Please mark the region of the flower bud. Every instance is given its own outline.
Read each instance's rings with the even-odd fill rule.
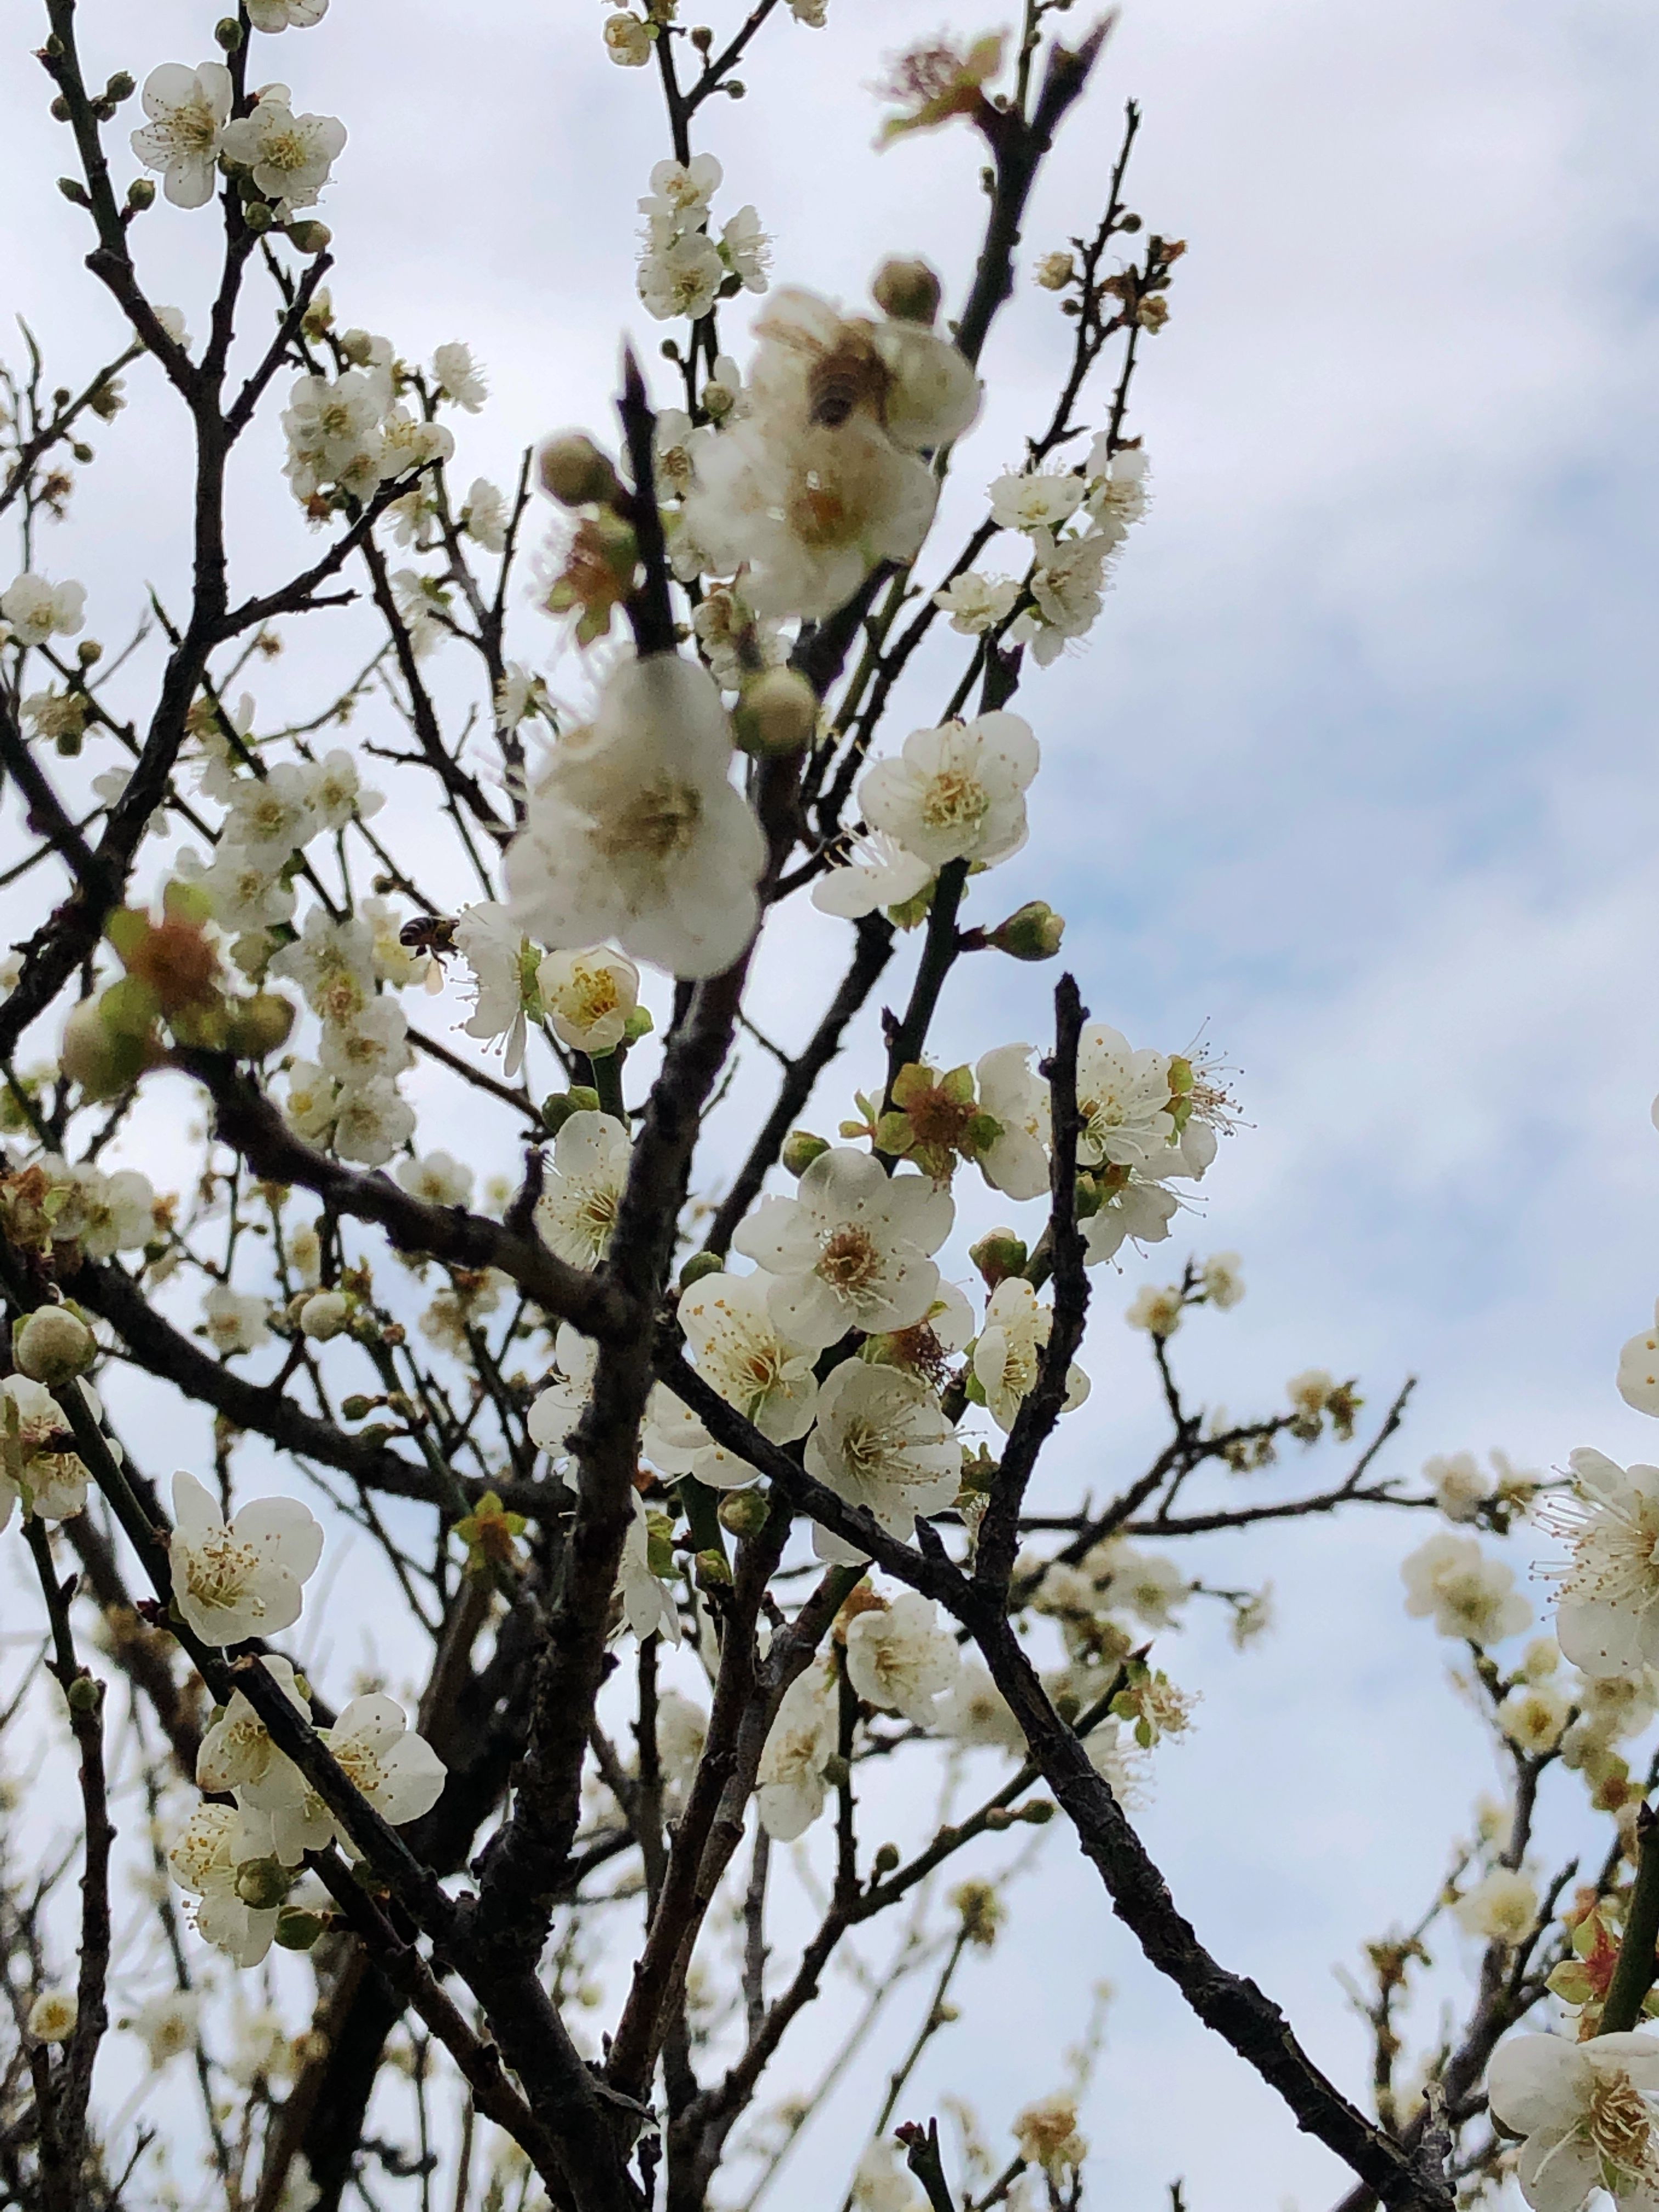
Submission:
[[[574,507],[592,503],[613,507],[621,497],[621,486],[612,463],[585,433],[569,432],[550,438],[541,447],[538,459],[539,482],[550,496],[564,506]]]
[[[108,80],[103,95],[104,100],[118,105],[131,97],[136,88],[136,81],[130,73],[124,70],[114,72]]]
[[[720,1524],[739,1540],[747,1540],[758,1535],[769,1516],[769,1504],[766,1496],[756,1487],[726,1492],[722,1498],[717,1510]]]
[[[361,1394],[351,1394],[342,1401],[341,1409],[342,1418],[354,1422],[364,1419],[374,1408],[376,1401],[369,1396]]]
[[[247,202],[243,208],[244,219],[249,229],[258,234],[263,234],[270,228],[275,220],[274,212],[270,204],[263,200],[255,198]]]
[[[999,1227],[992,1230],[969,1249],[969,1257],[980,1273],[988,1290],[994,1291],[1003,1280],[1022,1274],[1030,1259],[1026,1243],[1011,1229]]]
[[[274,1940],[279,1948],[293,1952],[308,1951],[325,1931],[325,1922],[319,1914],[296,1909],[285,1909],[279,1913]]]
[[[817,695],[805,676],[784,665],[757,674],[744,687],[732,717],[738,742],[750,753],[781,755],[795,751],[808,742],[817,727],[819,708]]]
[[[79,1674],[70,1682],[66,1692],[67,1700],[72,1711],[82,1713],[91,1713],[98,1708],[102,1694],[101,1686],[89,1674]]]
[[[540,1113],[542,1121],[550,1134],[556,1134],[576,1112],[599,1110],[601,1103],[598,1091],[587,1086],[576,1086],[568,1091],[551,1093],[542,1103]]]
[[[319,1291],[311,1295],[302,1304],[298,1318],[301,1332],[308,1339],[320,1341],[326,1340],[342,1333],[349,1324],[351,1315],[351,1302],[338,1291]]]
[[[1054,1815],[1055,1807],[1053,1802],[1044,1799],[1037,1799],[1030,1802],[1019,1809],[1019,1818],[1030,1825],[1041,1826],[1048,1824]]]
[[[624,1030],[624,1042],[631,1045],[654,1030],[654,1023],[648,1007],[639,1004],[625,1017]]]
[[[240,21],[234,16],[226,16],[216,24],[214,34],[216,41],[222,50],[228,52],[236,52],[243,43],[243,33]]]
[[[873,1856],[873,1871],[877,1876],[884,1876],[896,1871],[900,1863],[900,1852],[896,1845],[889,1842],[879,1847]]]
[[[1119,232],[1131,234],[1139,232],[1142,227],[1142,218],[1137,214],[1132,212],[1122,216],[1115,226]]]
[[[799,1179],[815,1159],[831,1148],[826,1139],[805,1129],[797,1128],[790,1133],[781,1150],[780,1157],[781,1164],[788,1173]]]
[[[1056,914],[1044,901],[1028,902],[987,934],[987,945],[1022,961],[1035,962],[1054,957],[1060,949],[1066,925],[1064,918]]]
[[[707,55],[713,45],[714,34],[710,27],[699,25],[692,27],[690,33],[690,41],[695,50],[702,54]]]
[[[22,1375],[52,1388],[87,1371],[96,1356],[96,1343],[90,1329],[72,1312],[64,1306],[45,1305],[31,1314],[13,1334],[13,1358]]]
[[[690,1255],[680,1269],[678,1281],[681,1291],[688,1289],[696,1281],[712,1273],[722,1272],[725,1263],[721,1256],[711,1251],[699,1251]]]
[[[156,196],[156,190],[154,180],[146,177],[133,179],[128,188],[126,198],[128,206],[136,211],[145,211],[154,204]]]
[[[941,281],[927,264],[922,260],[894,258],[882,263],[872,284],[872,294],[878,306],[893,319],[931,326],[936,319],[942,295]]]
[[[90,207],[90,201],[85,187],[78,179],[64,177],[58,179],[58,188],[65,199],[78,206]]]
[[[313,258],[325,252],[331,241],[331,231],[326,224],[310,217],[291,222],[287,227],[287,237],[298,252]]]
[[[103,648],[100,643],[94,639],[85,639],[77,643],[76,653],[77,659],[82,666],[88,667],[94,665],[102,657]]]
[[[1079,1173],[1076,1180],[1074,1206],[1076,1219],[1079,1222],[1091,1218],[1100,1211],[1106,1201],[1108,1194],[1103,1190],[1095,1178],[1085,1170]]]
[[[277,993],[262,992],[246,1000],[231,1004],[225,1048],[235,1057],[262,1060],[286,1043],[297,1012],[292,1001]]]
[[[823,1778],[831,1787],[838,1790],[847,1785],[851,1778],[850,1761],[839,1753],[833,1753],[825,1761],[822,1770]]]
[[[49,112],[54,119],[61,123],[67,123],[70,118],[71,110],[66,99],[61,94],[55,96],[50,103]]]
[[[1075,274],[1075,261],[1070,251],[1058,250],[1039,257],[1033,271],[1035,282],[1040,288],[1056,292],[1064,289],[1073,280]]]
[[[291,1873],[273,1857],[246,1861],[237,1867],[234,1887],[240,1899],[256,1911],[270,1911],[280,1906],[292,1884]]]
[[[730,1589],[732,1578],[729,1565],[721,1551],[712,1548],[697,1552],[695,1560],[696,1580],[699,1588],[706,1591],[717,1588]]]

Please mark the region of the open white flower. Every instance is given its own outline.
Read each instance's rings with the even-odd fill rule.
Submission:
[[[249,21],[256,30],[272,34],[284,31],[288,27],[307,27],[318,23],[326,13],[330,0],[246,0]]]
[[[1133,1050],[1121,1033],[1103,1024],[1085,1029],[1079,1043],[1077,1082],[1078,1105],[1082,1125],[1079,1140],[1079,1164],[1091,1167],[1109,1164],[1154,1170],[1165,1163],[1176,1129],[1170,1106],[1170,1063],[1166,1055],[1150,1049]]]
[[[969,569],[933,593],[933,603],[950,617],[952,629],[962,635],[978,635],[1007,617],[1019,597],[1020,586],[1017,580],[989,577]]]
[[[533,977],[534,953],[519,923],[504,906],[494,902],[482,902],[463,911],[457,922],[455,945],[471,969],[474,990],[474,1009],[463,1027],[465,1034],[486,1042],[504,1041],[504,1073],[511,1079],[521,1066],[527,1037],[526,988]]]
[[[373,999],[349,1024],[324,1023],[319,1055],[323,1070],[344,1086],[360,1086],[380,1078],[392,1079],[412,1065],[413,1051],[408,1042],[408,1019],[395,999],[387,994]]]
[[[434,352],[433,378],[439,392],[467,412],[478,413],[488,396],[488,386],[482,372],[472,356],[470,347],[462,342],[453,341],[440,344]]]
[[[827,1789],[823,1770],[837,1748],[837,1711],[834,1686],[825,1668],[814,1665],[790,1684],[781,1700],[758,1764],[757,1800],[760,1823],[774,1842],[789,1842],[802,1835],[823,1811]]]
[[[1553,2034],[1522,2034],[1500,2045],[1488,2069],[1488,2091],[1493,2116],[1507,2131],[1525,2136],[1516,2171],[1521,2191],[1534,2212],[1578,2212],[1595,2190],[1606,2189],[1619,2212],[1654,2212],[1659,2200],[1659,2039],[1637,2033],[1612,2033],[1579,2044]]]
[[[235,1793],[243,1808],[270,1814],[300,1803],[307,1787],[299,1769],[278,1749],[246,1693],[240,1687],[203,1738],[198,1754],[195,1780],[204,1792],[218,1795]],[[309,1719],[309,1702],[300,1690],[291,1662],[276,1655],[264,1655],[258,1662],[300,1714]]]
[[[252,114],[228,125],[222,134],[221,149],[228,161],[251,172],[255,185],[266,198],[285,211],[314,205],[348,137],[345,127],[337,118],[308,113],[295,116],[288,87],[273,83],[260,88]]]
[[[898,759],[879,761],[866,774],[860,788],[860,803],[866,821],[937,868],[958,858],[988,866],[1019,850],[1028,836],[1024,793],[1036,773],[1040,752],[1029,725],[1015,714],[999,711],[910,734]]]
[[[880,1709],[897,1711],[922,1727],[936,1725],[939,1693],[950,1691],[962,1666],[955,1638],[939,1621],[934,1603],[917,1592],[905,1592],[884,1608],[859,1613],[848,1626],[845,1640],[848,1675],[859,1697]]]
[[[1043,1349],[1053,1329],[1053,1308],[1041,1302],[1034,1287],[1022,1277],[1012,1276],[998,1284],[988,1304],[985,1324],[975,1345],[973,1371],[985,1395],[985,1401],[994,1422],[1006,1433],[1011,1431],[1021,1404],[1038,1379]],[[1064,1410],[1070,1411],[1083,1402],[1090,1390],[1089,1377],[1074,1363],[1068,1370]]]
[[[146,2002],[120,2024],[144,2043],[151,2070],[159,2072],[171,2059],[195,2048],[201,2002],[200,1993],[191,1990],[174,1990]]]
[[[1626,1470],[1597,1451],[1583,1448],[1569,1455],[1576,1495],[1571,1500],[1553,1500],[1545,1524],[1572,1540],[1573,1558],[1565,1571],[1558,1598],[1556,1634],[1563,1654],[1592,1679],[1632,1672],[1659,1662],[1659,1468],[1634,1463]]]
[[[695,1365],[714,1389],[774,1443],[786,1443],[799,1437],[811,1426],[817,1395],[811,1352],[786,1334],[773,1316],[764,1274],[738,1275],[720,1272],[701,1278],[682,1294],[677,1311]]]
[[[327,487],[337,485],[363,498],[379,487],[386,455],[381,424],[392,400],[390,382],[385,371],[349,366],[333,379],[311,374],[297,378],[281,419],[289,447],[285,471],[296,498],[308,502]]]
[[[938,1703],[934,1723],[943,1734],[969,1747],[994,1747],[1024,1753],[1027,1747],[1024,1735],[1008,1705],[981,1662],[972,1658],[961,1664],[953,1680]]]
[[[771,1313],[781,1328],[811,1350],[826,1348],[853,1328],[873,1334],[907,1328],[925,1318],[937,1295],[939,1271],[931,1257],[946,1240],[955,1219],[950,1194],[921,1176],[886,1176],[873,1157],[846,1148],[832,1148],[814,1159],[800,1179],[795,1197],[764,1199],[733,1237],[734,1248],[775,1278],[768,1291]]]
[[[233,103],[233,81],[223,64],[207,61],[193,70],[179,64],[165,64],[149,73],[141,92],[142,103],[149,122],[131,133],[131,149],[145,167],[163,174],[164,196],[173,204],[191,210],[206,204],[215,191],[217,160]]]
[[[447,1770],[430,1744],[410,1726],[404,1708],[385,1695],[373,1694],[352,1700],[322,1736],[337,1764],[359,1791],[391,1825],[400,1826],[420,1818],[436,1803],[445,1786]],[[342,1832],[341,1840],[352,1848]]]
[[[1433,1492],[1437,1507],[1448,1520],[1462,1523],[1475,1519],[1480,1505],[1493,1493],[1495,1479],[1482,1469],[1471,1451],[1464,1451],[1431,1456],[1423,1463],[1422,1476]]]
[[[1628,1340],[1620,1351],[1616,1384],[1621,1396],[1633,1409],[1650,1415],[1659,1416],[1659,1304],[1656,1305],[1655,1327]]]
[[[1530,1934],[1537,1918],[1539,1900],[1535,1886],[1524,1873],[1497,1867],[1458,1899],[1455,1909],[1459,1922],[1468,1933],[1489,1940],[1516,1945]]]
[[[996,479],[989,488],[992,519],[1000,527],[1024,532],[1056,529],[1074,514],[1085,497],[1085,485],[1081,477],[1063,467],[1006,473]]]
[[[1098,616],[1103,606],[1107,564],[1117,541],[1110,532],[1101,529],[1058,540],[1046,529],[1032,532],[1034,565],[1029,582],[1033,605],[1018,617],[1007,634],[1014,644],[1029,644],[1039,666],[1048,666],[1060,655],[1067,643],[1085,635]]]
[[[1434,1535],[1402,1562],[1401,1571],[1407,1589],[1407,1612],[1414,1617],[1432,1617],[1437,1632],[1483,1646],[1503,1640],[1528,1626],[1533,1613],[1526,1598],[1514,1589],[1514,1572],[1505,1563],[1484,1554],[1477,1538],[1442,1532]]]
[[[83,627],[85,586],[70,580],[55,586],[36,574],[27,571],[20,574],[0,596],[0,621],[13,639],[23,645],[43,645],[55,635],[74,635]]]
[[[623,1623],[641,1644],[654,1634],[661,1633],[672,1645],[681,1642],[682,1628],[673,1594],[651,1569],[649,1518],[643,1501],[635,1491],[632,1495],[632,1516],[624,1540],[617,1586],[621,1599]]]
[[[811,903],[823,913],[854,921],[878,910],[905,905],[927,888],[936,871],[929,862],[904,849],[896,839],[877,832],[853,845],[846,862],[833,866],[814,882]]]
[[[549,952],[538,965],[536,982],[549,1022],[562,1043],[594,1057],[613,1053],[627,1035],[629,1022],[639,1005],[639,970],[626,955],[602,945],[579,951]]]
[[[987,1183],[1018,1200],[1045,1195],[1049,1188],[1050,1100],[1048,1084],[1030,1069],[1031,1046],[1017,1043],[996,1048],[981,1057],[975,1071],[981,1109],[1000,1125],[1001,1133],[981,1155],[978,1163]]]
[[[718,689],[706,669],[674,653],[624,661],[607,680],[592,726],[560,736],[545,776],[531,794],[526,827],[506,856],[509,910],[518,923],[546,946],[569,951],[607,941],[684,979],[708,976],[730,967],[749,944],[759,915],[756,887],[765,862],[766,843],[753,811],[729,781],[734,741]]]
[[[544,1240],[558,1256],[577,1266],[591,1267],[605,1255],[629,1170],[631,1149],[628,1128],[614,1117],[593,1111],[581,1111],[569,1116],[555,1139],[553,1162],[536,1209],[536,1225]]]
[[[401,1097],[390,1077],[377,1076],[341,1089],[336,1103],[334,1146],[340,1158],[378,1168],[390,1160],[414,1133],[416,1121],[413,1109]]]
[[[848,1504],[866,1508],[887,1531],[907,1540],[914,1534],[915,1517],[952,1504],[960,1485],[961,1447],[933,1393],[923,1382],[902,1370],[854,1359],[839,1365],[820,1387],[817,1425],[807,1439],[805,1468]],[[864,1556],[820,1526],[814,1537],[821,1558],[850,1562]]]
[[[1179,1208],[1177,1195],[1138,1170],[1131,1170],[1128,1182],[1111,1194],[1109,1200],[1084,1223],[1085,1263],[1091,1266],[1113,1258],[1127,1240],[1144,1246],[1167,1241],[1173,1219]]]
[[[642,304],[654,319],[665,320],[683,317],[695,320],[708,313],[717,299],[727,270],[717,246],[703,231],[691,230],[641,259],[637,273],[637,290]]]
[[[444,1207],[464,1207],[471,1202],[474,1183],[474,1171],[445,1151],[435,1151],[428,1154],[400,1162],[395,1172],[401,1187],[426,1203]]]
[[[0,1382],[0,1528],[4,1528],[19,1498],[27,1494],[29,1512],[44,1522],[61,1522],[83,1510],[89,1477],[85,1463],[68,1447],[72,1441],[67,1419],[57,1399],[39,1382],[15,1373]],[[97,1400],[82,1386],[96,1413]]]
[[[199,1804],[168,1850],[167,1864],[174,1881],[197,1900],[192,1912],[196,1927],[204,1940],[229,1955],[237,1966],[246,1968],[259,1965],[269,1953],[278,1919],[277,1909],[257,1909],[246,1902],[237,1888],[240,1867],[272,1856],[270,1823],[261,1816],[216,1802]]]
[[[252,1500],[227,1524],[211,1495],[192,1475],[177,1473],[173,1486],[174,1526],[168,1541],[173,1600],[186,1623],[205,1644],[219,1647],[276,1633],[297,1621],[302,1608],[302,1585],[316,1570],[322,1551],[323,1529],[300,1501],[277,1496]]]

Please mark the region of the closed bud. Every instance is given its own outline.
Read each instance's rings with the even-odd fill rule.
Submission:
[[[993,1832],[1000,1832],[1012,1826],[1017,1816],[1012,1809],[1005,1807],[993,1807],[987,1811],[984,1816],[984,1824],[987,1829]]]
[[[598,1091],[587,1086],[577,1086],[568,1091],[550,1093],[543,1102],[540,1110],[541,1121],[550,1134],[556,1134],[576,1112],[599,1110],[601,1103]]]
[[[1094,1177],[1085,1171],[1079,1173],[1076,1180],[1074,1205],[1076,1218],[1080,1222],[1091,1218],[1100,1211],[1106,1200],[1106,1194]]]
[[[126,197],[129,208],[137,212],[143,211],[153,206],[156,197],[156,188],[152,179],[140,178],[133,180],[129,185]]]
[[[815,1159],[831,1148],[826,1139],[804,1128],[797,1128],[790,1133],[781,1150],[780,1159],[787,1171],[797,1178],[802,1176]]]
[[[71,447],[71,451],[76,460],[84,465],[94,459],[94,450],[90,446],[80,441],[75,441]]]
[[[830,1787],[839,1790],[848,1785],[851,1778],[850,1762],[840,1753],[833,1753],[825,1761],[822,1770],[823,1778]]]
[[[76,1677],[69,1685],[66,1693],[68,1702],[72,1710],[82,1713],[89,1713],[96,1710],[101,1699],[101,1686],[89,1675],[82,1674]]]
[[[696,1580],[699,1588],[706,1591],[717,1588],[730,1589],[732,1579],[730,1567],[721,1551],[713,1548],[697,1552],[695,1560]]]
[[[248,228],[257,234],[262,234],[270,229],[275,219],[273,209],[264,200],[254,199],[247,202],[243,210],[244,219]]]
[[[988,1289],[994,1291],[1002,1281],[1023,1273],[1028,1263],[1029,1253],[1026,1244],[1011,1228],[995,1227],[969,1249],[969,1258],[979,1271]]]
[[[287,227],[286,235],[297,252],[313,258],[325,252],[331,241],[331,231],[326,224],[313,219],[305,218],[291,222]]]
[[[226,16],[216,24],[214,34],[216,41],[223,51],[229,52],[238,50],[243,43],[243,31],[239,19],[234,16]]]
[[[781,755],[795,751],[805,744],[816,730],[819,707],[817,695],[805,676],[787,666],[777,666],[757,675],[744,688],[732,718],[738,742],[750,753]]]
[[[87,639],[80,641],[76,648],[76,658],[82,667],[88,667],[94,665],[102,656],[104,648],[97,640]]]
[[[889,1842],[880,1846],[874,1856],[873,1870],[877,1876],[884,1876],[896,1871],[900,1863],[900,1852],[896,1845]]]
[[[757,1487],[726,1492],[722,1498],[717,1510],[720,1524],[739,1540],[747,1540],[758,1535],[770,1516],[768,1498]]]
[[[118,70],[111,76],[105,88],[103,98],[111,103],[118,104],[131,96],[136,88],[136,81],[131,74],[125,70]]]
[[[13,1358],[22,1375],[49,1387],[56,1387],[88,1370],[96,1356],[96,1343],[92,1333],[76,1316],[62,1306],[45,1305],[30,1315],[13,1334]]]
[[[714,34],[712,30],[708,26],[699,25],[692,27],[690,33],[690,41],[695,50],[700,53],[706,55],[712,47]]]
[[[941,282],[931,267],[921,259],[894,258],[882,263],[872,284],[872,297],[884,312],[896,319],[931,326],[936,319],[942,295]]]
[[[270,1911],[280,1906],[292,1884],[292,1874],[272,1856],[245,1862],[237,1867],[234,1887],[240,1900],[256,1911]]]
[[[374,1408],[376,1401],[369,1396],[360,1394],[352,1394],[342,1401],[341,1412],[343,1418],[353,1422],[364,1419]]]
[[[613,507],[621,496],[621,485],[611,461],[585,433],[573,432],[555,436],[542,445],[538,458],[538,477],[544,489],[558,502],[571,508],[590,504]]]
[[[699,1251],[689,1256],[680,1269],[678,1279],[681,1290],[689,1289],[694,1283],[706,1276],[723,1270],[724,1261],[721,1256],[711,1251]]]
[[[746,95],[746,86],[741,80],[733,79],[728,80],[723,88],[728,97],[733,100],[740,100]]]
[[[89,207],[90,202],[86,188],[78,179],[66,177],[58,179],[58,188],[64,198],[73,204],[82,207]]]
[[[1130,234],[1139,233],[1142,227],[1142,218],[1137,214],[1132,212],[1125,215],[1120,219],[1115,228],[1121,232]]]
[[[654,1024],[649,1008],[641,1004],[635,1006],[626,1017],[624,1025],[624,1041],[631,1045],[653,1030]]]
[[[1036,1798],[1020,1808],[1019,1817],[1029,1825],[1042,1826],[1048,1824],[1054,1816],[1055,1808],[1052,1801]]]
[[[71,112],[67,100],[61,94],[55,96],[51,102],[49,111],[54,119],[64,124],[70,120]]]
[[[1021,961],[1033,962],[1054,957],[1060,949],[1066,926],[1064,918],[1055,913],[1044,901],[1028,902],[987,934],[987,945]]]
[[[318,1913],[295,1909],[286,1909],[279,1913],[274,1940],[280,1948],[293,1952],[308,1951],[324,1933],[325,1923]]]

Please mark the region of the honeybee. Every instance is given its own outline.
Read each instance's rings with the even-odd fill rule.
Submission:
[[[445,959],[456,951],[455,935],[459,919],[425,915],[414,917],[399,929],[398,944],[411,952],[423,952],[428,957],[423,987],[429,994],[437,995],[445,988]]]
[[[808,372],[809,418],[814,424],[838,429],[863,405],[880,421],[884,419],[886,398],[892,375],[872,343],[866,328],[852,322],[844,324],[834,346],[817,353]]]

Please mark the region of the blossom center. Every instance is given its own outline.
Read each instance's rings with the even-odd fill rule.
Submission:
[[[1651,2118],[1649,2106],[1626,2072],[1599,2076],[1591,2093],[1586,2127],[1589,2140],[1603,2163],[1606,2186],[1613,2187],[1614,2180],[1659,2180],[1659,2166],[1653,2156]]]
[[[945,769],[931,780],[922,805],[922,818],[928,827],[937,829],[978,824],[990,811],[990,797],[981,783],[967,770]]]
[[[228,1528],[189,1547],[185,1555],[185,1583],[191,1595],[205,1609],[230,1610],[242,1604],[249,1583],[260,1565],[260,1555],[254,1545],[238,1540]],[[262,1600],[253,1597],[251,1608],[257,1616],[265,1611]]]
[[[868,1290],[880,1274],[881,1255],[868,1232],[850,1224],[836,1231],[824,1243],[815,1272],[834,1289],[847,1296],[856,1296]]]
[[[637,792],[602,828],[596,841],[600,852],[611,860],[638,855],[659,862],[691,845],[702,817],[703,804],[701,793],[693,786],[664,779]]]

